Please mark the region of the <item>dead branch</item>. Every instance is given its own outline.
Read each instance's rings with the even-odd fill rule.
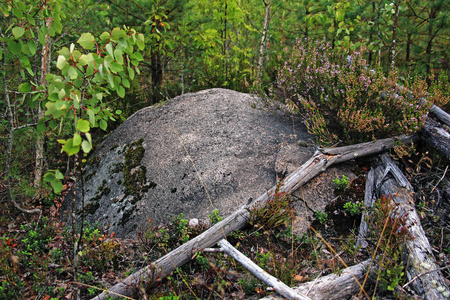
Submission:
[[[221,247],[222,251],[232,257],[259,279],[269,286],[273,287],[279,294],[288,299],[310,300],[312,299],[301,293],[296,292],[288,286],[276,278],[266,272],[257,265],[247,257],[240,252],[232,246],[229,242],[223,239],[217,244]]]
[[[105,299],[108,297],[116,297],[116,294],[127,296],[132,296],[139,286],[147,288],[152,284],[159,281],[190,260],[195,252],[213,246],[222,239],[226,238],[229,233],[235,230],[243,228],[247,223],[250,218],[249,209],[256,206],[263,207],[275,192],[276,185],[267,192],[265,192],[251,203],[242,207],[203,233],[174,250],[142,269],[129,276],[123,281],[117,284],[93,299],[96,300]],[[364,156],[377,154],[386,150],[393,148],[395,141],[400,141],[405,144],[411,143],[415,138],[414,136],[401,136],[397,138],[391,138],[355,145],[336,148],[320,149],[306,162],[287,177],[286,178],[279,189],[279,193],[285,192],[290,193],[306,183],[314,177],[323,172],[329,167],[335,164]],[[109,295],[108,291],[114,292]]]
[[[450,295],[450,290],[439,268],[435,261],[429,242],[421,225],[420,219],[414,207],[414,193],[411,186],[401,186],[398,182],[397,178],[402,178],[401,181],[408,181],[403,174],[388,155],[385,153],[381,155],[381,162],[375,170],[376,181],[382,195],[390,195],[393,201],[398,205],[397,210],[398,215],[407,217],[406,224],[413,239],[406,242],[403,259],[406,266],[408,280],[420,276],[410,284],[413,290],[419,295],[424,295],[425,299],[435,300],[436,299],[447,299]],[[432,270],[438,270],[435,272],[428,272]]]

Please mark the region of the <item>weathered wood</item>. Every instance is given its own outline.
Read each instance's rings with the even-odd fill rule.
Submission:
[[[440,121],[444,123],[448,126],[450,126],[450,115],[436,105],[432,105],[432,106],[430,109],[430,110]]]
[[[411,288],[419,295],[423,295],[425,299],[433,300],[442,299],[448,299],[450,296],[450,290],[445,281],[444,277],[436,264],[429,242],[421,225],[420,219],[414,207],[414,193],[411,187],[403,187],[398,184],[396,178],[403,177],[402,180],[407,180],[399,169],[392,161],[388,155],[385,153],[381,155],[381,164],[375,170],[376,182],[380,181],[379,188],[382,195],[391,195],[393,201],[398,205],[396,209],[398,215],[407,217],[406,224],[413,239],[406,242],[403,260],[407,268],[406,272],[409,280],[420,274],[433,270],[438,270],[421,276],[411,283]],[[386,168],[390,168],[388,174],[386,174]]]
[[[421,132],[421,138],[427,143],[443,154],[446,158],[450,160],[450,134],[445,129],[440,126],[440,123],[435,121],[431,119],[427,119],[426,123]]]
[[[117,284],[93,299],[98,300],[107,298],[108,296],[115,297],[117,293],[126,296],[132,296],[139,286],[148,287],[152,284],[168,275],[177,268],[188,262],[196,251],[213,246],[219,241],[227,236],[232,231],[243,228],[247,223],[250,217],[249,209],[256,206],[263,207],[274,193],[277,187],[273,186],[268,192],[265,192],[250,204],[243,206],[235,212],[203,233],[174,250],[142,269],[141,269],[129,276],[123,281]],[[393,147],[395,141],[400,141],[407,144],[414,140],[414,136],[403,136],[393,139],[391,138],[355,145],[329,149],[320,149],[306,162],[292,173],[287,176],[279,189],[280,194],[282,192],[290,193],[306,183],[332,165],[364,156],[377,154]],[[108,295],[108,291],[114,292],[115,294]]]
[[[221,247],[222,251],[232,257],[259,279],[269,286],[274,288],[280,295],[288,299],[310,300],[312,299],[301,293],[295,291],[285,284],[278,279],[271,275],[266,272],[247,257],[240,252],[232,246],[229,242],[223,239],[217,244]]]
[[[366,177],[365,191],[364,204],[365,209],[361,217],[361,221],[356,245],[358,247],[365,248],[369,245],[365,239],[368,228],[368,225],[366,221],[368,210],[372,205],[374,201],[373,193],[374,189],[375,181],[375,174],[372,168],[369,172]]]
[[[349,299],[353,296],[358,294],[361,288],[357,281],[362,282],[365,275],[370,264],[370,260],[366,260],[356,265],[346,268],[338,275],[334,273],[321,277],[316,280],[300,284],[299,286],[293,288],[294,291],[302,293],[315,300],[326,300]],[[281,297],[275,295],[271,295],[260,300],[266,300],[281,299]]]

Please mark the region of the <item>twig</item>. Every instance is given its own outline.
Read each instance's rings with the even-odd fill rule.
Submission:
[[[433,192],[440,183],[445,177],[448,169],[448,165],[447,164],[445,171],[444,169],[444,173],[443,175],[438,182],[433,188],[431,191],[431,193]]]
[[[407,283],[401,287],[403,288],[403,289],[416,280],[424,275],[434,272],[438,271],[442,271],[442,270],[450,268],[450,266],[446,266],[446,267],[439,268],[427,271],[428,272],[424,272],[416,276]]]

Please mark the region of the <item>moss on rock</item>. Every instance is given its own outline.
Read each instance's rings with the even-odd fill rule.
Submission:
[[[145,185],[146,179],[146,167],[141,165],[140,164],[144,156],[145,150],[143,146],[143,140],[142,138],[128,145],[124,148],[124,152],[125,162],[123,167],[124,175],[124,185],[126,194],[138,195],[141,189]]]

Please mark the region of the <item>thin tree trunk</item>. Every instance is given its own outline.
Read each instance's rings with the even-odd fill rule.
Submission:
[[[265,4],[265,9],[264,24],[263,29],[260,46],[258,58],[258,78],[260,82],[262,78],[263,61],[265,44],[266,42],[266,38],[268,30],[269,23],[270,5],[270,0],[263,0],[264,6]]]
[[[378,4],[378,11],[377,22],[377,26],[378,44],[379,44],[378,49],[378,63],[380,67],[381,65],[381,55],[382,41],[380,25],[381,15],[381,6],[382,0],[380,0]]]
[[[35,156],[35,170],[34,187],[36,188],[40,187],[43,173],[44,169],[44,146],[45,136],[38,132],[37,136]],[[41,68],[40,85],[44,86],[48,85],[45,78],[49,71],[50,35],[47,33],[45,37],[45,44],[42,48],[41,61]],[[38,114],[37,116],[38,120],[45,116],[45,110],[41,106],[42,101],[39,101],[38,106]],[[51,18],[48,18],[46,22],[47,28],[51,28],[50,27],[52,20]]]
[[[312,157],[284,180],[280,186],[275,186],[260,196],[249,205],[245,205],[206,231],[142,269],[129,276],[123,281],[114,286],[93,299],[97,300],[120,296],[132,296],[139,287],[147,288],[152,284],[159,281],[190,260],[195,252],[213,246],[233,231],[244,227],[250,218],[250,210],[255,207],[263,208],[278,188],[278,193],[290,193],[297,189],[319,174],[323,172],[330,166],[353,159],[366,156],[380,153],[393,148],[396,141],[400,141],[405,144],[409,144],[415,139],[414,136],[402,136],[397,138],[391,138],[360,144],[336,148],[318,149]]]
[[[396,33],[398,25],[399,4],[397,0],[396,1],[394,2],[395,8],[395,12],[394,16],[392,40],[391,51],[390,59],[391,61],[391,70],[393,71],[395,67],[395,62],[396,52],[395,48],[396,44]]]
[[[12,192],[11,174],[10,173],[11,161],[12,151],[14,140],[14,129],[15,131],[14,122],[14,117],[12,111],[7,82],[7,77],[5,74],[3,77],[3,82],[4,98],[6,102],[9,122],[8,143],[5,162],[5,172],[6,184],[8,196],[11,202],[15,208],[24,213],[35,214],[40,214],[41,210],[36,208],[31,210],[24,209],[15,201],[14,196]],[[2,61],[2,65],[5,66],[5,55],[3,55]],[[4,44],[2,41],[1,45],[3,53],[5,53],[4,48]]]

